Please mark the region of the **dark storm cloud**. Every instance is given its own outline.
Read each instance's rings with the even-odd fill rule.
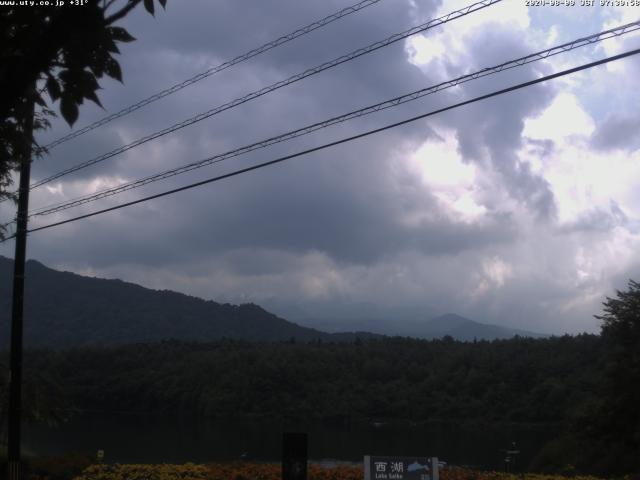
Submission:
[[[321,251],[340,262],[373,263],[399,250],[410,249],[430,255],[452,254],[483,245],[511,241],[515,234],[509,218],[491,215],[482,223],[468,225],[452,219],[440,211],[441,206],[406,172],[402,190],[398,192],[390,158],[401,144],[418,144],[434,134],[423,121],[392,133],[316,155],[312,160],[216,185],[213,195],[221,201],[210,203],[211,189],[163,201],[157,206],[141,206],[93,224],[78,248],[98,266],[130,261],[150,265],[173,257],[176,261],[237,248],[266,248],[296,252]],[[167,137],[138,148],[80,173],[76,178],[91,178],[96,175],[118,175],[131,179],[273,135],[437,82],[408,62],[400,43],[331,70]],[[289,47],[279,49],[161,101],[122,120],[109,129],[101,130],[61,147],[54,153],[58,163],[51,161],[39,169],[44,176],[48,165],[76,164],[76,158],[90,158],[97,146],[101,152],[108,143],[127,143],[151,131],[221,103],[411,26],[417,20],[406,3],[383,2],[333,26],[341,32],[317,32]],[[171,8],[156,21],[140,12],[130,20],[128,28],[140,38],[122,58],[128,88],[116,87],[105,93],[106,101],[116,105],[161,89],[176,78],[176,65],[188,65],[185,59],[202,57],[213,64],[285,32],[281,17],[275,22],[264,22],[265,16],[277,7],[261,2],[237,23],[232,2],[198,5],[200,14],[194,17],[191,8]],[[284,146],[248,158],[267,159],[380,125],[382,117],[373,116],[327,133],[322,132],[295,148]],[[339,8],[340,2],[311,7],[293,1],[279,3],[279,11],[291,11],[286,24],[299,25]],[[447,98],[431,98],[386,114],[382,124],[443,105]],[[139,195],[211,175],[206,171],[141,191]],[[421,17],[432,16],[438,3],[422,2]],[[425,219],[409,224],[402,218],[426,215]],[[486,138],[502,127],[486,125]],[[515,108],[511,117],[527,112]],[[477,59],[483,66],[494,59]],[[189,245],[188,249],[173,248],[177,245]],[[527,175],[518,182],[526,186]]]
[[[549,185],[518,154],[524,146],[535,155],[552,152],[553,143],[522,139],[523,121],[548,107],[556,91],[551,83],[508,95],[269,168],[159,200],[30,235],[29,255],[53,265],[138,281],[159,288],[172,288],[216,299],[222,293],[234,299],[282,298],[304,302],[313,297],[300,286],[327,270],[335,270],[337,279],[327,281],[327,293],[311,309],[345,298],[345,302],[374,301],[377,306],[409,302],[423,308],[432,301],[446,311],[467,308],[480,319],[523,327],[529,317],[543,316],[546,306],[524,308],[523,298],[562,303],[572,298],[569,289],[548,281],[549,273],[542,270],[521,280],[508,280],[503,289],[474,303],[470,299],[486,262],[499,257],[515,271],[520,261],[527,266],[531,251],[516,249],[523,235],[534,235],[542,246],[547,238],[536,229],[524,234],[519,222],[530,213],[500,203],[507,195],[544,220],[553,219],[556,205]],[[66,192],[97,176],[133,179],[220,152],[529,53],[523,33],[499,23],[478,29],[465,44],[466,53],[419,68],[409,63],[402,42],[313,77],[74,175],[75,184],[63,185]],[[254,1],[240,8],[235,0],[170,2],[166,12],[158,12],[155,20],[142,11],[127,19],[127,28],[140,40],[123,48],[122,63],[126,86],[105,80],[101,97],[109,113],[353,2],[349,1],[301,2],[294,0]],[[440,2],[418,1],[416,9],[404,0],[383,0],[380,4],[255,59],[199,83],[116,122],[53,150],[50,158],[34,165],[35,176],[41,177],[267,85],[433,17]],[[542,65],[532,65],[349,123],[217,166],[200,170],[76,211],[80,213],[199,180],[354,134],[532,78],[546,71]],[[476,165],[478,180],[471,188],[489,197],[481,203],[488,211],[477,219],[464,221],[430,191],[418,173],[408,168],[406,158],[427,140],[442,142],[453,131],[464,161]],[[83,125],[106,114],[90,105],[80,113]],[[605,225],[614,210],[585,219],[585,225]],[[52,139],[69,130],[60,123],[44,137]],[[568,247],[556,255],[563,261],[574,253]],[[392,284],[396,270],[406,276]]]
[[[180,262],[191,258],[239,248],[263,248],[301,253],[320,250],[341,263],[372,264],[395,252],[410,249],[429,255],[453,254],[469,249],[512,241],[516,234],[509,216],[490,216],[485,221],[470,225],[458,222],[439,212],[440,207],[434,197],[425,192],[416,179],[404,174],[402,191],[392,189],[397,174],[385,157],[387,144],[402,139],[400,135],[392,135],[360,145],[336,150],[326,158],[314,157],[226,181],[153,204],[136,207],[112,218],[106,216],[84,235],[82,250],[100,266],[119,261],[135,261],[149,265],[160,260]],[[428,218],[408,223],[404,219],[429,213]],[[70,248],[64,244],[48,246],[49,250]],[[116,242],[108,232],[120,231]]]
[[[190,256],[202,251],[240,246],[290,248],[300,251],[320,249],[344,261],[369,262],[396,248],[418,248],[435,254],[470,247],[475,229],[459,227],[444,218],[441,227],[436,222],[416,228],[416,232],[398,225],[396,218],[400,212],[395,199],[390,194],[384,165],[393,145],[424,137],[430,131],[423,124],[410,127],[386,141],[375,142],[375,148],[360,145],[338,154],[350,158],[366,157],[368,164],[353,168],[343,165],[336,171],[325,169],[322,182],[313,172],[293,181],[285,172],[263,178],[265,193],[260,194],[251,181],[246,189],[234,186],[226,201],[234,206],[218,210],[194,204],[193,216],[188,216],[193,238],[180,240],[202,248],[189,248]],[[407,62],[402,45],[398,44],[372,55],[339,67],[252,103],[180,132],[177,144],[167,137],[86,170],[75,178],[90,178],[97,174],[117,174],[130,178],[189,161],[299,126],[301,118],[308,123],[424,86],[426,78],[417,68]],[[133,115],[124,119],[109,132],[95,132],[98,141],[92,141],[90,134],[73,145],[63,145],[55,154],[59,159],[78,158],[106,143],[105,136],[119,135],[126,142],[154,129],[166,126],[169,118],[214,105],[279,79],[292,65],[289,57],[276,55],[269,58],[267,75],[263,73],[262,65],[245,65],[232,72],[235,82],[216,82],[215,93],[206,81],[193,87],[187,103],[169,98],[170,106],[159,102],[149,108],[159,111],[146,115],[143,123]],[[389,1],[349,24],[349,34],[337,44],[334,35],[323,35],[329,43],[309,49],[297,48],[312,57],[331,58],[363,44],[363,39],[370,37],[377,39],[410,26],[409,10]],[[198,49],[193,50],[191,41],[205,42],[201,36],[212,32],[210,16],[203,15],[194,20],[186,8],[171,20],[171,25],[178,26],[189,18],[192,23],[188,29],[180,29],[186,36],[161,34],[139,35],[138,54],[145,48],[152,53],[152,58],[161,59],[169,38],[173,49],[189,55],[198,55]],[[90,245],[106,244],[100,255],[102,263],[142,248],[126,248],[126,236],[117,243],[109,242],[109,233]],[[134,75],[129,83],[146,85],[150,92],[163,88],[159,77],[144,72],[144,83],[137,79],[139,65],[131,53],[123,68]],[[192,226],[215,215],[216,229],[210,242],[198,242],[204,230]],[[208,57],[229,57],[228,43],[211,41],[206,52]],[[243,28],[259,32],[265,24],[261,15],[251,15],[243,19]],[[152,263],[159,255],[154,247],[135,254],[140,261]],[[153,243],[169,242],[169,236],[138,234],[131,238],[144,238]],[[175,148],[178,159],[165,158],[156,151],[165,149]],[[238,38],[238,30],[231,29],[229,19],[225,18],[219,26]],[[432,199],[420,208],[438,209]],[[343,135],[353,132],[352,126],[339,129]],[[285,148],[276,149],[267,155],[290,152]],[[336,154],[326,153],[316,160],[330,159]],[[360,122],[359,131],[371,122],[366,119]],[[144,15],[135,20],[140,23],[149,22]],[[490,234],[479,232],[481,237],[493,238]],[[143,58],[142,66],[152,68]],[[420,234],[430,230],[441,233]],[[345,157],[340,163],[353,162]],[[136,30],[135,21],[128,29]],[[326,137],[319,136],[314,145]],[[271,30],[279,27],[267,24]],[[174,58],[168,55],[167,64]]]
[[[144,37],[158,49],[179,54],[216,56],[221,60],[229,59],[354,3],[354,1],[334,0],[319,2],[295,2],[290,0],[252,1],[240,8],[234,0],[225,0],[214,2],[194,2],[193,7],[169,6],[167,13],[171,20],[161,19],[167,24],[165,29],[147,29]],[[391,2],[384,1],[339,20],[324,28],[251,60],[253,64],[271,69],[275,62],[280,68],[296,70],[314,61],[326,61],[339,54],[358,48],[412,26],[421,20],[411,15],[410,2],[406,0],[395,0]],[[426,18],[431,17],[441,1],[421,1],[420,17]],[[148,19],[140,18],[140,22],[149,25]],[[194,17],[194,8],[197,8],[198,16]]]
[[[140,37],[138,41],[126,47],[122,59],[126,88],[114,84],[102,94],[104,104],[117,109],[253,47],[286,31],[345,6],[340,2],[305,4],[281,1],[277,4],[258,2],[237,23],[233,19],[238,15],[230,2],[200,3],[191,7],[172,7],[154,20],[142,12],[136,12],[126,27]],[[213,77],[120,120],[108,131],[95,132],[53,150],[51,159],[38,165],[34,175],[41,177],[106,152],[111,149],[282,79],[408,27],[411,22],[406,4],[395,2],[383,2],[356,15],[341,20],[328,28],[339,28],[340,32],[317,32]],[[194,150],[182,153],[182,157],[198,158],[211,152],[198,148],[203,137],[223,150],[225,146],[236,146],[339,113],[423,86],[424,78],[417,69],[407,63],[400,43],[319,75],[287,88],[290,94],[280,91],[156,141],[160,145],[177,136]],[[77,179],[113,172],[113,163],[130,178],[147,172],[149,168],[138,169],[132,158],[149,156],[149,146],[141,146],[136,149],[75,174]],[[83,111],[83,124],[104,114],[99,109],[89,106],[89,111]],[[61,125],[45,137],[52,138],[66,132],[65,126]],[[270,22],[276,12],[288,11],[288,15],[279,17],[275,24]],[[202,14],[192,15],[195,7]],[[263,118],[259,112],[268,110]],[[292,63],[297,54],[301,58]]]
[[[591,145],[596,149],[605,151],[617,149],[625,150],[630,152],[640,148],[640,116],[636,115],[614,114],[606,118],[595,130],[591,138]]]

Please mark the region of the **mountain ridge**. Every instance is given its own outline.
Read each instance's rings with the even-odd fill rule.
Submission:
[[[253,303],[238,305],[217,302],[165,289],[156,290],[118,279],[105,279],[80,275],[72,272],[55,270],[36,260],[28,260],[26,266],[27,279],[25,295],[25,345],[32,348],[42,347],[58,349],[92,346],[104,346],[156,342],[170,339],[205,342],[225,338],[259,342],[308,341],[349,342],[386,336],[403,336],[421,338],[438,338],[449,335],[458,340],[468,341],[485,339],[510,338],[516,335],[536,337],[541,335],[480,323],[452,313],[439,316],[425,322],[416,321],[401,323],[386,322],[386,330],[377,332],[366,327],[372,324],[351,319],[339,324],[340,331],[325,331],[321,322],[311,325],[285,319]],[[8,340],[13,261],[0,255],[0,336]]]
[[[548,337],[549,335],[518,329],[491,324],[478,322],[454,313],[447,313],[423,320],[396,318],[390,321],[379,318],[364,317],[360,318],[338,318],[312,317],[294,318],[295,322],[301,325],[331,332],[343,328],[348,330],[353,329],[361,330],[383,335],[404,336],[425,339],[436,339],[448,335],[459,341],[488,340],[513,338],[515,336],[538,338]]]
[[[117,279],[103,279],[54,270],[35,260],[29,260],[26,264],[25,312],[24,335],[26,347],[67,348],[89,346],[106,346],[154,342],[171,339],[190,341],[209,341],[225,338],[256,341],[350,341],[378,336],[363,332],[346,332],[332,334],[295,324],[279,317],[254,304],[232,305],[227,303],[223,304],[168,290],[155,290]],[[13,260],[0,256],[0,335],[8,341]]]

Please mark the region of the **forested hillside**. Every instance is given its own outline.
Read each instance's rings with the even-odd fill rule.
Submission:
[[[152,290],[127,282],[86,277],[68,272],[62,272],[51,269],[31,259],[26,265],[27,277],[25,300],[25,343],[27,347],[47,347],[59,349],[81,346],[105,346],[176,339],[188,341],[210,341],[226,337],[255,341],[279,341],[293,338],[304,341],[315,339],[342,341],[355,340],[354,334],[329,334],[310,328],[302,327],[278,317],[254,304],[235,305],[218,303],[166,290]],[[12,260],[0,256],[0,339],[5,342],[0,349],[7,348],[11,291]]]

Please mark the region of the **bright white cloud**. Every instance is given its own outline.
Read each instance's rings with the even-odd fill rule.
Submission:
[[[425,34],[412,37],[406,42],[411,61],[417,65],[426,65],[433,61],[444,61],[456,63],[467,53],[470,42],[474,42],[474,36],[483,31],[494,28],[506,28],[524,30],[530,28],[530,19],[528,9],[523,2],[507,0],[465,16],[437,30],[432,30]],[[465,0],[450,0],[442,3],[436,16],[441,16],[469,5]]]
[[[447,209],[457,218],[467,221],[471,221],[483,215],[487,210],[475,200],[476,193],[477,169],[475,165],[463,161],[458,151],[457,141],[453,131],[438,131],[438,135],[442,140],[429,140],[422,145],[409,157],[409,167],[418,175],[429,192],[438,198]]]
[[[638,8],[611,8],[603,9],[603,29],[608,29],[629,23],[634,22],[638,20]],[[607,56],[615,55],[627,50],[631,42],[640,38],[640,31],[636,31],[622,37],[614,38],[603,44],[603,48]],[[610,72],[621,73],[629,73],[629,63],[623,61],[608,64],[606,68]]]
[[[640,181],[640,166],[638,162],[638,155],[630,155],[620,152],[598,152],[590,147],[589,140],[596,128],[593,120],[581,106],[578,97],[569,93],[564,93],[557,96],[552,105],[536,118],[528,119],[525,123],[524,137],[540,140],[551,140],[554,146],[552,152],[544,158],[535,157],[537,168],[551,184],[560,213],[560,221],[564,223],[574,221],[582,214],[597,208],[609,210],[610,203],[613,199],[624,209],[635,212],[639,206],[636,190],[633,186],[633,180]]]
[[[510,265],[497,256],[483,259],[481,263],[481,270],[474,275],[477,282],[470,295],[477,301],[479,297],[487,295],[491,290],[498,289],[504,286],[505,282],[513,275],[512,269]]]
[[[593,132],[594,128],[594,122],[587,112],[583,109],[578,98],[574,95],[570,93],[561,93],[554,99],[552,104],[538,116],[534,118],[529,118],[525,120],[524,136],[536,139],[559,141],[567,141],[567,137],[574,135],[580,137],[590,136]]]

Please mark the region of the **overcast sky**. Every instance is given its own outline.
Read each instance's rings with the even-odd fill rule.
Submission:
[[[334,315],[411,309],[429,316],[452,311],[479,321],[549,333],[597,332],[601,302],[631,278],[640,279],[640,119],[639,58],[634,57],[469,106],[261,170],[150,202],[29,235],[28,256],[52,267],[100,277],[119,278],[157,289],[170,289],[217,301],[248,302],[299,309],[309,316],[322,316],[331,304]],[[312,77],[42,187],[32,192],[31,206],[35,208],[86,194],[234,148],[639,18],[640,8],[568,7],[526,7],[524,0],[508,0]],[[350,4],[351,0],[172,0],[154,19],[141,8],[122,23],[138,40],[121,48],[124,85],[104,79],[100,96],[107,113],[90,104],[82,107],[77,128]],[[385,37],[471,3],[455,0],[381,0],[378,4],[203,81],[55,149],[34,164],[32,174],[36,180]],[[398,107],[76,209],[32,221],[33,227],[109,206],[335,140],[536,77],[640,46],[639,35],[627,35],[480,80]],[[45,143],[70,131],[59,119],[40,139]],[[13,241],[0,246],[0,255],[13,256]],[[0,210],[3,220],[13,217],[6,202]]]

